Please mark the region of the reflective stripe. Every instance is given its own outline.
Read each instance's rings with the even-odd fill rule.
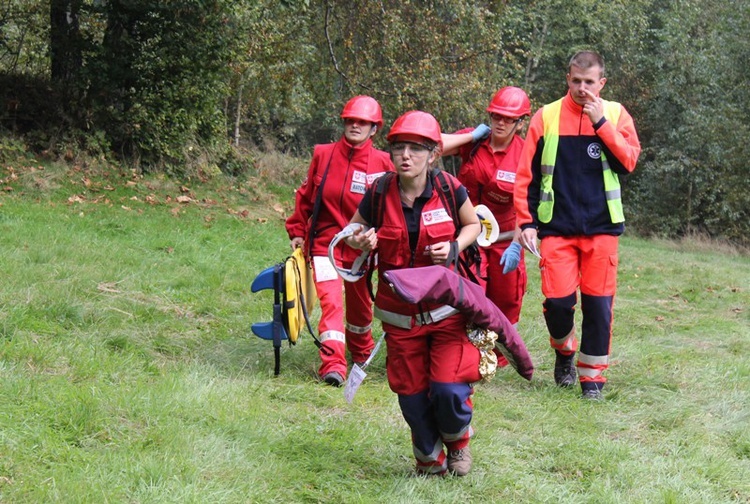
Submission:
[[[345,334],[339,331],[331,330],[329,331],[325,331],[321,333],[319,338],[321,342],[332,341],[338,341],[344,343],[346,343]]]
[[[575,327],[564,338],[557,339],[550,337],[550,345],[554,348],[561,351],[571,352],[577,350],[577,340],[575,336]]]
[[[416,459],[421,462],[426,463],[430,463],[437,462],[441,454],[443,454],[442,442],[439,438],[433,448],[432,452],[428,454],[422,452],[413,444],[413,453]]]
[[[618,189],[609,191],[606,191],[606,198],[609,200],[619,199],[621,196],[621,192],[619,188]]]
[[[600,356],[594,356],[582,353],[579,352],[577,369],[580,377],[592,379],[594,381],[600,381],[596,379],[602,379],[602,371],[608,368],[609,357],[608,355]]]
[[[622,206],[620,184],[618,175],[611,170],[609,163],[604,152],[602,150],[601,155],[605,193],[608,208],[612,223],[619,223],[624,222],[624,215]]]
[[[549,223],[552,218],[554,205],[553,174],[556,161],[559,141],[559,127],[563,98],[543,107],[542,115],[544,131],[544,144],[541,157],[541,167],[540,202],[537,209],[537,215],[540,222]],[[611,223],[621,223],[625,220],[622,206],[619,177],[611,169],[605,154],[602,149],[601,156],[605,194]],[[620,103],[603,100],[605,118],[616,125],[621,112]]]
[[[599,369],[587,368],[578,366],[577,368],[579,376],[585,377],[594,378],[601,376],[601,370]]]
[[[559,139],[559,130],[560,114],[562,106],[562,99],[543,107],[544,144],[541,156],[542,175],[540,186],[540,203],[537,209],[537,214],[540,222],[547,223],[551,221],[553,212],[554,202],[554,193],[552,183],[554,170],[557,154]]]
[[[445,433],[441,431],[441,436],[444,442],[448,442],[457,441],[463,439],[467,439],[473,437],[474,431],[470,424],[466,426],[460,432],[455,434],[451,434]]]
[[[428,464],[426,465],[418,463],[418,470],[420,473],[433,474],[441,474],[447,472],[447,460],[444,460],[441,465],[432,465]]]
[[[608,366],[609,357],[608,355],[600,356],[593,356],[582,353],[579,353],[579,364],[582,363],[586,364],[589,366]]]
[[[372,326],[373,325],[369,324],[366,326],[358,326],[347,323],[346,324],[346,330],[356,334],[364,334],[371,330]]]
[[[381,309],[375,306],[373,312],[374,316],[383,322],[405,329],[410,329],[416,325],[423,325],[438,322],[460,312],[456,309],[446,304],[428,312],[419,313],[414,315],[405,315]]]

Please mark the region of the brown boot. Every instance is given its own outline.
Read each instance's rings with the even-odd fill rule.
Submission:
[[[472,458],[469,446],[467,446],[458,450],[453,450],[448,452],[447,462],[448,470],[452,473],[458,476],[466,476],[470,471],[472,463]]]

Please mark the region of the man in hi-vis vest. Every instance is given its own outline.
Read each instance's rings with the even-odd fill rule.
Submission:
[[[601,99],[599,93],[606,83],[604,61],[597,52],[581,50],[570,59],[567,76],[568,94],[559,100],[544,106],[531,119],[517,173],[514,195],[518,224],[522,230],[521,243],[532,252],[537,252],[537,239],[541,240],[539,250],[544,314],[550,337],[550,343],[556,354],[554,376],[557,386],[569,387],[575,384],[577,369],[584,399],[601,399],[606,378],[601,373],[608,367],[618,260],[618,237],[625,231],[619,177],[634,171],[641,149],[632,118],[621,104]],[[576,336],[573,314],[580,289],[582,318],[580,345]]]

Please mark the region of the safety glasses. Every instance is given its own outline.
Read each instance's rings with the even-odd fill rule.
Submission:
[[[397,142],[390,145],[390,151],[395,155],[402,155],[407,151],[407,147],[411,154],[416,155],[422,155],[426,154],[432,150],[431,148],[426,145],[418,143],[412,142]]]
[[[505,116],[495,113],[491,113],[490,118],[494,121],[498,122],[502,122],[506,124],[512,124],[520,122],[523,118],[513,118]]]

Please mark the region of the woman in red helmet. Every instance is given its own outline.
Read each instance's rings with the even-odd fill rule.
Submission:
[[[374,148],[371,138],[383,124],[381,107],[374,98],[367,96],[355,96],[346,103],[341,114],[344,125],[343,135],[337,142],[315,146],[307,177],[296,192],[294,213],[287,219],[286,226],[292,249],[304,246],[308,259],[312,261],[315,285],[321,308],[321,316],[318,327],[322,344],[319,377],[328,384],[339,387],[347,376],[347,363],[345,351],[349,350],[352,360],[361,363],[367,359],[374,346],[371,334],[372,304],[366,282],[342,283],[328,257],[328,247],[337,232],[349,222],[364,194],[366,189],[375,179],[394,169],[388,153]],[[358,254],[346,247],[338,247],[335,259],[339,267],[350,268]],[[344,296],[346,308],[346,323],[344,319]]]
[[[530,100],[521,88],[508,86],[498,90],[492,98],[486,110],[490,114],[491,132],[486,140],[474,144],[468,143],[445,152],[446,156],[458,153],[463,161],[457,178],[466,186],[473,205],[485,205],[493,214],[499,225],[500,238],[495,244],[481,248],[483,277],[487,280],[486,289],[487,297],[493,301],[513,324],[518,324],[524,294],[526,290],[527,276],[520,239],[520,230],[516,226],[516,216],[513,197],[516,172],[524,142],[520,132],[523,119],[531,113]],[[458,131],[453,137],[468,141],[470,129]]]
[[[471,466],[469,440],[473,433],[471,426],[473,383],[479,380],[479,352],[466,337],[467,318],[450,307],[429,304],[411,305],[403,302],[384,282],[380,282],[376,293],[374,315],[381,320],[387,343],[387,374],[390,387],[398,396],[402,413],[410,428],[417,470],[421,474],[443,474],[448,471],[462,476],[468,473]],[[411,111],[398,118],[393,124],[387,137],[397,174],[384,177],[368,190],[351,222],[365,225],[346,240],[349,245],[362,250],[378,249],[378,276],[389,270],[446,263],[451,252],[462,251],[475,241],[481,229],[478,218],[463,186],[447,173],[435,174],[432,167],[439,161],[442,146],[440,125],[432,115],[419,111]],[[444,184],[448,184],[455,204],[446,203]]]

